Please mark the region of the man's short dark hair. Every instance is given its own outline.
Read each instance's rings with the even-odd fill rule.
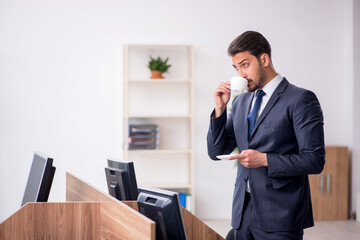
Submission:
[[[270,59],[271,59],[271,48],[269,43],[263,35],[258,32],[252,31],[246,31],[240,35],[232,41],[228,48],[228,54],[233,57],[234,56],[238,53],[241,52],[249,51],[249,53],[253,55],[258,59],[259,59],[260,55],[264,53],[268,54]]]

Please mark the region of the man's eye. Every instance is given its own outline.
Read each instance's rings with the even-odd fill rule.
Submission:
[[[245,64],[242,64],[243,69],[244,68],[248,67],[249,64],[247,63],[243,63]]]

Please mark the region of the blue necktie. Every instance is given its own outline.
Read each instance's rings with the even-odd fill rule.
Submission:
[[[266,93],[262,90],[259,90],[256,98],[255,103],[252,110],[248,116],[247,118],[248,120],[248,138],[249,140],[253,132],[256,119],[257,114],[260,108],[260,103],[261,105],[262,98],[265,94]]]

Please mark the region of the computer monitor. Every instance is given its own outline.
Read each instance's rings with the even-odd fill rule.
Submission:
[[[51,187],[55,172],[56,168],[52,166],[53,162],[53,159],[39,152],[35,152],[34,155],[31,167],[24,194],[21,206],[22,206],[28,202],[47,202]]]
[[[153,188],[139,188],[138,204],[139,212],[152,220],[156,223],[156,240],[164,240],[168,239],[175,240],[180,240],[187,239],[186,235],[185,226],[183,221],[182,212],[180,208],[180,205],[178,193],[176,192]]]
[[[133,162],[121,162],[113,160],[108,160],[108,167],[105,168],[105,171],[107,182],[109,194],[119,200],[124,201],[137,200],[138,194],[138,190]]]

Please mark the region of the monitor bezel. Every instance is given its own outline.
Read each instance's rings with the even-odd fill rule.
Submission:
[[[21,205],[22,206],[29,202],[47,202],[50,192],[52,184],[56,169],[52,164],[53,164],[53,159],[44,154],[40,152],[35,152],[33,158],[28,177]],[[30,184],[34,184],[35,183],[31,182],[32,174],[35,174],[33,168],[36,159],[40,159],[42,160],[42,164],[41,166],[42,168],[40,181],[37,183],[37,188],[36,193],[34,197],[34,199],[28,199],[30,188]]]

